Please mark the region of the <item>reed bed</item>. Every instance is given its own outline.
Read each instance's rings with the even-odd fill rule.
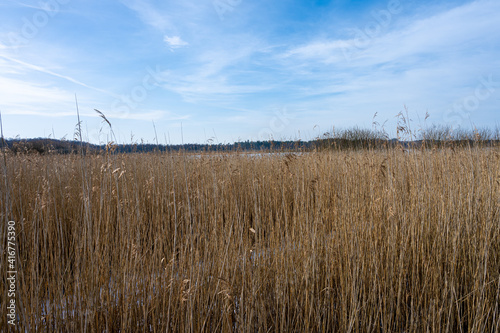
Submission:
[[[98,155],[11,155],[6,157],[5,182],[0,183],[2,221],[16,220],[18,249],[17,331],[104,332],[500,332],[500,148],[472,148],[413,150],[400,149],[315,152],[267,155],[209,154],[190,156],[177,153],[139,154],[115,154],[111,151]],[[3,273],[0,290],[4,314],[7,282]],[[2,241],[1,267],[5,267],[6,242]],[[2,240],[6,239],[6,223],[1,224]],[[6,316],[0,317],[0,327],[7,328]]]

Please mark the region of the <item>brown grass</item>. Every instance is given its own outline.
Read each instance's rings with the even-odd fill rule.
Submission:
[[[500,332],[500,148],[449,149],[406,152],[398,149],[255,156],[232,154],[191,157],[175,154],[157,154],[74,156],[7,156],[7,186],[0,181],[2,221],[15,220],[18,236],[18,330],[111,332],[208,331],[269,332]],[[2,223],[2,270],[6,260],[6,223]],[[2,313],[6,313],[6,279],[2,273]],[[1,315],[0,327],[7,327],[5,316]],[[10,195],[10,207],[6,206],[6,192]]]

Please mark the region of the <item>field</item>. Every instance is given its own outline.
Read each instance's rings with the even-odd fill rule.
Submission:
[[[298,154],[269,154],[207,153],[194,156],[180,153],[123,154],[107,153],[84,155],[7,155],[2,163],[1,204],[2,221],[16,220],[17,244],[17,330],[67,332],[167,332],[462,332],[500,332],[500,146],[485,148],[466,147],[410,150],[394,148],[372,150],[320,151]],[[6,267],[6,223],[2,223],[1,268]],[[2,313],[6,314],[7,276],[2,272]],[[4,314],[0,319],[1,331],[8,326]]]

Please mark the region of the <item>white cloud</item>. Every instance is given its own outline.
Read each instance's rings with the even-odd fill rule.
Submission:
[[[147,1],[139,0],[122,0],[122,3],[130,9],[136,12],[141,20],[145,23],[161,31],[168,29],[172,29],[173,27],[168,16],[164,12],[160,12],[157,8]]]
[[[165,35],[164,38],[164,42],[166,42],[169,46],[171,50],[185,46],[189,45],[190,44],[184,41],[178,36],[168,37],[170,36]]]
[[[314,41],[305,45],[300,46],[292,49],[288,51],[283,55],[285,58],[290,57],[297,57],[305,59],[317,59],[323,62],[328,63],[333,63],[339,61],[344,60],[343,52],[348,50],[353,41],[347,40],[334,40],[332,41]]]
[[[466,4],[428,18],[414,21],[402,28],[394,22],[393,30],[361,41],[354,38],[342,39],[331,39],[315,40],[291,49],[283,54],[283,58],[291,58],[320,61],[324,64],[339,64],[356,67],[360,66],[370,66],[392,61],[405,60],[414,55],[430,54],[437,55],[445,53],[461,51],[465,52],[485,40],[493,41],[499,35],[500,24],[496,16],[490,13],[500,12],[500,5],[499,1],[483,0]]]

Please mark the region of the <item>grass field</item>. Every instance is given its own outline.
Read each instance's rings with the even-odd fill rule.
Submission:
[[[275,155],[205,154],[195,157],[176,153],[73,155],[6,155],[1,192],[2,221],[16,220],[18,268],[18,331],[108,332],[204,332],[500,332],[500,146],[486,148],[398,149],[331,151]],[[2,223],[2,269],[6,260],[6,223]],[[0,289],[4,314],[7,283],[3,273]],[[7,327],[6,316],[0,317],[0,327]]]

